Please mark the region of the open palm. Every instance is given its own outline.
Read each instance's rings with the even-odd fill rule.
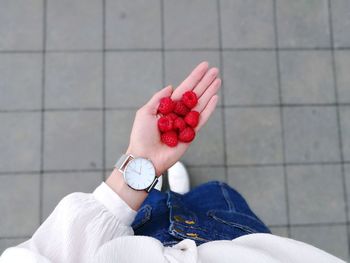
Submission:
[[[161,98],[170,96],[174,100],[179,100],[184,92],[191,90],[196,93],[199,102],[193,110],[200,112],[199,125],[195,128],[196,134],[200,130],[207,121],[215,109],[218,99],[217,93],[221,85],[221,81],[218,77],[218,68],[213,68],[209,69],[208,62],[203,62],[198,65],[184,81],[173,91],[172,87],[168,86],[158,92],[151,98],[149,102],[139,109],[136,114],[130,138],[130,142],[127,152],[137,157],[149,158],[155,166],[157,175],[159,176],[181,158],[191,144],[181,142],[175,147],[170,147],[161,142],[160,137],[160,133],[157,126],[159,115],[157,115],[157,109]]]

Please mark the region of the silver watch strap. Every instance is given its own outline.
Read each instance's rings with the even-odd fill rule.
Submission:
[[[134,157],[133,155],[129,154],[123,154],[119,159],[114,166],[116,168],[121,172],[123,172],[125,167],[126,162],[130,159],[133,159]]]

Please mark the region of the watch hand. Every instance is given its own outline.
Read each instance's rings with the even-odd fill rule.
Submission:
[[[141,162],[139,174],[141,174],[142,166],[142,160]]]

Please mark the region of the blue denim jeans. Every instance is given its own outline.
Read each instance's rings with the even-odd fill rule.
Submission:
[[[132,225],[135,235],[151,236],[162,242],[164,246],[170,246],[179,242],[184,239],[192,239],[199,245],[209,241],[218,240],[231,240],[237,237],[253,233],[271,233],[267,226],[252,212],[244,198],[236,191],[225,183],[216,181],[212,181],[201,185],[197,187],[185,194],[181,195],[171,191],[163,192],[153,189],[148,196],[140,208]]]

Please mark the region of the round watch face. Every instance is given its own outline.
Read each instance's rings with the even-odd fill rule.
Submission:
[[[154,179],[155,175],[155,170],[153,165],[152,162],[146,159],[142,158],[135,158],[130,161],[127,165],[124,171],[124,178],[128,185],[134,189],[137,190],[141,190],[145,189],[151,185]]]

